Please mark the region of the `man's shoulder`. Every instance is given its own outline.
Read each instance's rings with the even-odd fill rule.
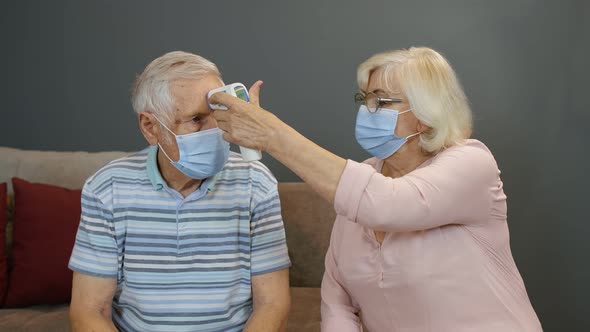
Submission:
[[[146,165],[149,150],[147,148],[124,157],[110,161],[103,166],[87,179],[85,185],[91,189],[94,190],[106,187],[112,184],[114,180],[141,181],[150,180],[147,178]]]
[[[269,187],[276,187],[277,181],[271,171],[262,162],[258,161],[247,162],[243,160],[240,154],[231,151],[228,161],[222,170],[217,176],[218,181],[230,183],[245,183],[252,184],[252,187],[262,186],[268,190]]]
[[[272,182],[277,182],[274,176],[267,166],[260,161],[252,161],[248,162],[243,160],[240,154],[231,151],[228,161],[222,170],[220,175],[228,177],[245,178],[250,178],[254,177],[261,176],[268,180]]]

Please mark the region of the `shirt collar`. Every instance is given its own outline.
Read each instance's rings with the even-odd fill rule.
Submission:
[[[162,190],[165,184],[165,182],[160,173],[158,167],[157,157],[158,147],[157,145],[150,145],[149,149],[146,168],[148,177],[153,186],[156,191]]]

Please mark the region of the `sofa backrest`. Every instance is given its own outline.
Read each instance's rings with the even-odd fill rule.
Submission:
[[[31,182],[52,184],[67,188],[73,189],[82,187],[86,179],[101,167],[110,161],[130,154],[130,152],[121,152],[117,151],[107,152],[64,152],[24,150],[4,147],[0,147],[0,183],[4,182],[8,182],[8,192],[12,195],[12,190],[11,177],[18,177]]]
[[[331,230],[335,217],[333,207],[318,196],[307,184],[299,182],[279,183],[279,193],[281,200],[283,217],[285,225],[290,256],[293,264],[290,271],[291,285],[301,287],[316,287],[320,285],[324,269],[324,258],[329,242]],[[18,177],[33,182],[51,184],[73,189],[82,187],[86,179],[109,161],[131,154],[131,152],[110,151],[106,152],[65,152],[24,150],[4,147],[0,147],[0,183],[4,182],[8,183],[9,196],[12,194],[11,177]],[[12,225],[9,220],[7,231],[7,246],[11,244]]]
[[[285,226],[287,239],[292,266],[290,270],[290,282],[292,286],[303,287],[320,287],[324,269],[324,258],[329,244],[332,226],[336,216],[333,206],[329,204],[313,191],[306,183],[298,182],[291,183],[279,183],[279,193],[281,201],[282,214]]]

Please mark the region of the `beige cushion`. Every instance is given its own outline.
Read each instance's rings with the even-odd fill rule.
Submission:
[[[290,282],[292,286],[301,287],[320,287],[324,269],[324,259],[329,243],[333,223],[335,219],[335,213],[333,206],[329,204],[318,195],[305,183],[279,183],[279,193],[281,201],[282,213],[286,230],[287,239],[292,266],[290,270]]]
[[[320,314],[321,298],[320,288],[291,287],[291,299],[292,305],[287,326],[287,332],[319,332],[321,328],[321,316]]]
[[[68,315],[68,305],[61,305],[57,306],[38,306],[16,309],[0,309],[0,331],[5,332],[54,332],[71,331]]]
[[[12,187],[10,179],[13,177],[19,177],[34,182],[51,184],[73,189],[81,188],[88,177],[101,167],[110,161],[131,154],[128,152],[97,152],[93,153],[85,152],[70,152],[36,151],[23,150],[3,147],[0,147],[0,182],[8,182],[8,194],[12,193]]]

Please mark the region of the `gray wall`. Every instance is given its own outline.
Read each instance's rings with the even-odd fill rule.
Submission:
[[[589,98],[590,6],[588,1],[481,0],[347,1],[340,0],[260,1],[131,1],[63,1],[5,1],[0,6],[1,65],[0,145],[31,149],[74,150],[137,150],[144,146],[128,99],[130,83],[149,61],[170,50],[186,50],[206,56],[218,64],[227,82],[241,81],[249,85],[257,79],[264,79],[262,105],[327,149],[357,161],[368,157],[355,142],[353,132],[355,113],[353,102],[356,66],[374,52],[414,45],[429,45],[446,55],[458,72],[475,112],[475,137],[485,142],[493,151],[502,170],[509,201],[509,217],[514,255],[527,285],[531,300],[547,331],[590,331],[589,287],[590,221],[583,208],[587,196],[589,159],[584,147],[589,138]],[[294,175],[267,155],[263,159],[281,181],[298,180]]]

